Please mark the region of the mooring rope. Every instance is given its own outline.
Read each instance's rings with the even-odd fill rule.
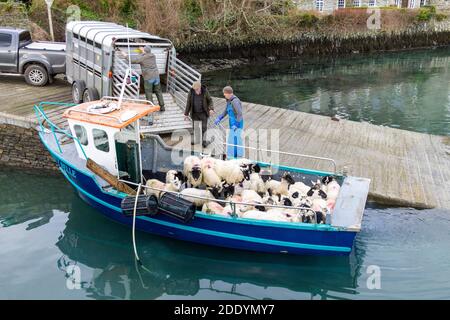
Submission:
[[[136,194],[134,207],[133,214],[132,233],[133,246],[135,258],[136,258],[137,262],[142,265],[142,264],[138,255],[137,250],[135,236],[135,231],[137,204],[139,195],[141,190],[142,184],[141,182],[138,186],[137,192]]]

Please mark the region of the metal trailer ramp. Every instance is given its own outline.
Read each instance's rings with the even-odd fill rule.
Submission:
[[[184,111],[188,94],[192,87],[192,84],[196,81],[201,80],[201,74],[191,67],[177,58],[174,49],[168,56],[167,88],[167,92],[163,94],[165,105],[165,112],[158,112],[154,114],[153,125],[149,126],[150,125],[141,124],[141,132],[144,133],[159,134],[172,132],[176,130],[187,130],[192,131],[193,127],[191,118],[187,122],[184,118]],[[157,103],[156,95],[153,95],[153,101]]]
[[[176,130],[192,130],[192,124],[191,120],[184,120],[184,111],[181,106],[177,104],[172,94],[168,93],[163,93],[163,96],[165,104],[165,112],[157,112],[153,114],[153,125],[141,123],[141,132],[144,133],[155,134],[168,133],[172,132]],[[153,101],[157,104],[157,99],[155,95],[153,95]],[[140,98],[145,99],[145,95]]]

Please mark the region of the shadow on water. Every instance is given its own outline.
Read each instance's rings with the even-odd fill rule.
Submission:
[[[162,238],[138,232],[137,239],[138,251],[147,270],[136,269],[132,252],[131,235],[130,229],[108,220],[89,207],[78,198],[74,196],[68,221],[57,245],[64,255],[58,263],[62,271],[68,264],[80,263],[96,270],[92,278],[88,280],[85,289],[89,297],[100,299],[120,298],[155,299],[163,295],[176,296],[194,296],[203,290],[230,295],[227,298],[265,298],[264,294],[255,296],[239,290],[240,285],[249,285],[264,288],[275,287],[308,294],[312,298],[332,298],[334,293],[356,294],[356,280],[360,272],[352,261],[353,257],[335,257],[281,256],[255,253],[211,247]]]

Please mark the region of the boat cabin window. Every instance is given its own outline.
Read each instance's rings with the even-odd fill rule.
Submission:
[[[109,152],[110,148],[109,147],[108,135],[107,134],[104,130],[97,129],[93,129],[92,131],[94,142],[95,147],[100,151]]]
[[[79,125],[74,125],[74,129],[76,137],[79,141],[81,145],[86,146],[88,145],[88,141],[87,132],[86,130],[83,126]]]

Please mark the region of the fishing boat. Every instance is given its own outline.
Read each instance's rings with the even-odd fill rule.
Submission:
[[[298,181],[313,181],[332,175],[341,186],[334,209],[327,217],[325,223],[283,222],[243,218],[236,215],[224,216],[204,212],[176,192],[167,192],[159,199],[145,195],[145,181],[154,178],[163,180],[168,169],[182,170],[183,162],[175,163],[172,157],[177,151],[156,134],[141,134],[140,123],[159,110],[159,106],[145,100],[110,97],[105,97],[100,100],[76,104],[51,103],[43,102],[35,106],[40,139],[55,161],[61,172],[83,200],[109,218],[138,230],[166,237],[208,245],[260,252],[294,254],[323,255],[347,255],[351,253],[355,237],[360,230],[369,187],[370,179],[349,176],[332,171],[320,171],[264,162],[259,162],[260,166],[272,170],[275,179],[288,172]],[[68,129],[55,124],[43,110],[50,105],[66,108],[63,115]]]

